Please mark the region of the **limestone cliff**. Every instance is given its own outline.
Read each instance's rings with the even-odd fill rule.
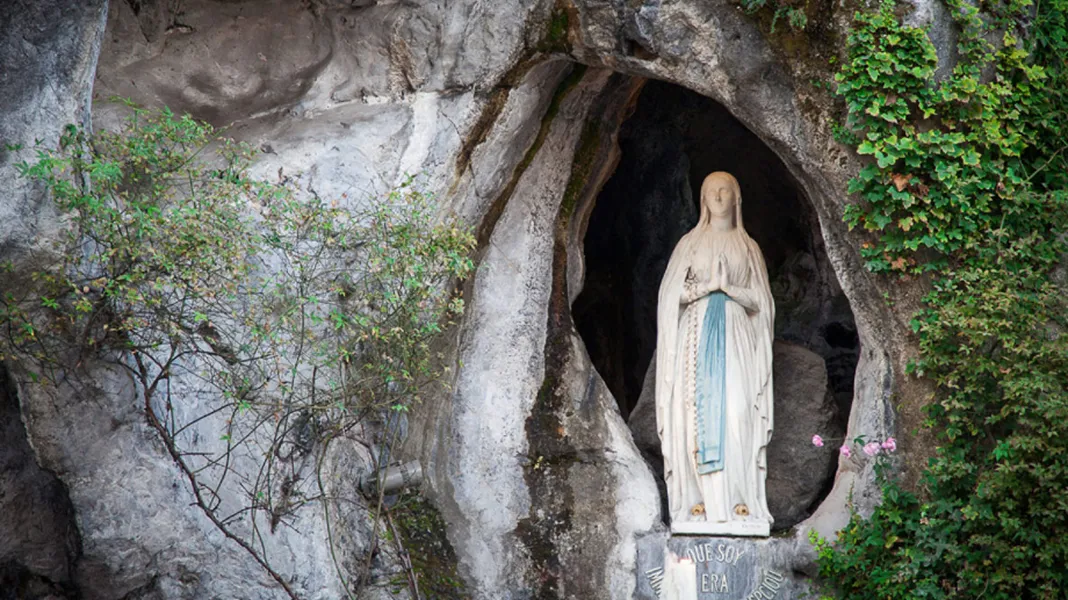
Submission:
[[[812,407],[812,420],[797,425],[779,490],[785,528],[773,540],[800,587],[813,569],[807,530],[831,534],[848,520],[850,499],[863,513],[877,501],[871,468],[864,462],[802,456],[810,428],[903,438],[902,450],[923,456],[925,440],[911,438],[924,392],[902,376],[913,350],[906,329],[920,290],[915,282],[890,288],[863,270],[857,250],[862,241],[840,219],[859,157],[831,139],[841,108],[817,82],[826,79],[854,6],[814,2],[806,32],[772,32],[764,15],[748,15],[730,0],[395,1],[391,0],[15,0],[0,7],[0,140],[26,148],[0,150],[0,179],[9,193],[0,205],[0,260],[21,265],[57,224],[45,196],[18,176],[13,164],[30,158],[34,140],[53,144],[67,122],[112,128],[124,114],[113,95],[203,118],[260,150],[253,170],[264,177],[301,173],[303,187],[325,198],[382,194],[409,175],[479,233],[476,273],[464,284],[467,313],[442,341],[455,365],[451,389],[418,409],[411,419],[403,454],[423,465],[426,493],[444,519],[467,595],[488,599],[633,597],[640,576],[637,546],[664,533],[656,461],[639,400],[651,351],[641,319],[668,250],[690,221],[694,172],[731,159],[754,165],[742,192],[773,225],[746,224],[775,245],[774,291],[788,318],[779,325],[788,397]],[[129,398],[131,382],[105,368],[96,372],[92,396],[34,394],[12,366],[0,391],[0,482],[0,598],[196,599],[286,597],[247,552],[219,534],[190,501],[191,492]],[[300,598],[341,598],[347,593],[333,561],[357,563],[375,551],[355,482],[371,462],[356,447],[337,450],[330,469],[354,507],[331,543],[318,508],[298,512],[262,548]],[[652,164],[644,198],[660,198],[655,205],[626,204],[644,182],[613,179],[618,164],[633,174]],[[912,17],[945,32],[944,16],[923,4]],[[668,101],[690,116],[685,123],[654,111]],[[384,578],[401,558],[382,555],[375,567]],[[628,252],[626,269],[609,270],[616,252]],[[363,597],[391,597],[389,588],[363,588]],[[599,304],[623,290],[627,302]]]

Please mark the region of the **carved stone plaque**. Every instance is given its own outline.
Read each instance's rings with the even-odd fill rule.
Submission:
[[[809,587],[802,581],[798,581],[791,566],[795,539],[773,539],[756,540],[751,538],[679,536],[669,537],[665,534],[653,534],[638,540],[638,578],[635,597],[642,600],[658,600],[663,574],[665,549],[669,549],[680,557],[689,558],[696,566],[696,586],[698,600],[793,600],[804,597]]]

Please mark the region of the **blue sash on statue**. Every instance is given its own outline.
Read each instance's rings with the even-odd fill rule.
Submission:
[[[726,329],[725,307],[729,297],[724,293],[720,291],[709,294],[702,326],[696,362],[697,466],[699,475],[720,471],[724,468],[723,444],[725,439],[726,351],[725,347]]]

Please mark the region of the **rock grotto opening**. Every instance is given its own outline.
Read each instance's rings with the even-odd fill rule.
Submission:
[[[657,291],[671,252],[680,237],[696,224],[700,183],[708,173],[722,170],[734,174],[741,184],[743,213],[747,230],[764,252],[776,306],[774,361],[775,431],[769,450],[768,499],[777,530],[787,528],[806,518],[831,489],[836,462],[834,454],[815,450],[809,441],[815,432],[831,439],[844,433],[853,393],[853,380],[860,349],[852,312],[828,262],[818,224],[810,204],[778,157],[717,102],[681,87],[661,82],[646,83],[630,116],[619,131],[620,161],[596,199],[584,240],[586,275],[583,290],[572,305],[573,318],[595,365],[615,397],[641,451],[658,474],[663,470],[653,408],[651,360],[655,352]]]

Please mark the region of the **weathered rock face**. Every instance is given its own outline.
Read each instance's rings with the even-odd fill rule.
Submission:
[[[0,5],[0,93],[0,105],[3,109],[0,125],[0,179],[8,192],[5,201],[0,204],[0,252],[5,260],[36,246],[40,242],[39,235],[53,225],[49,203],[40,190],[17,176],[16,163],[33,157],[32,147],[35,140],[55,144],[63,127],[69,123],[88,124],[91,91],[107,10],[107,0],[93,0],[75,3],[62,0],[17,0]],[[12,150],[9,145],[23,145],[22,150]]]
[[[451,211],[479,230],[478,271],[465,286],[469,312],[446,340],[456,364],[452,390],[414,415],[405,453],[422,461],[428,493],[443,515],[471,596],[482,598],[630,598],[638,582],[636,540],[662,535],[656,479],[637,448],[651,448],[639,430],[633,439],[609,390],[636,401],[648,359],[619,359],[607,385],[593,365],[614,351],[611,334],[582,338],[571,321],[586,280],[591,294],[606,287],[594,256],[584,257],[582,244],[606,233],[597,225],[613,169],[645,151],[663,158],[665,181],[644,189],[675,207],[672,217],[632,238],[631,264],[653,272],[665,256],[644,246],[684,231],[687,182],[709,164],[699,145],[655,128],[647,140],[619,132],[628,112],[642,112],[642,77],[685,87],[741,123],[791,178],[789,207],[803,206],[810,216],[798,228],[816,240],[780,261],[775,296],[788,315],[779,336],[807,349],[788,349],[775,377],[794,386],[775,393],[802,413],[792,433],[782,420],[779,468],[819,471],[835,456],[811,455],[810,429],[833,426],[848,407],[848,435],[881,436],[916,425],[919,394],[899,376],[911,350],[904,325],[917,297],[915,285],[886,290],[862,269],[855,249],[864,240],[846,231],[840,217],[857,157],[831,140],[835,104],[808,81],[825,76],[826,58],[837,51],[847,15],[821,4],[806,37],[770,36],[730,1],[578,0],[555,7],[552,2],[334,2],[188,0],[177,14],[169,1],[112,1],[96,79],[94,117],[99,126],[113,125],[122,111],[105,100],[115,93],[210,120],[262,150],[254,170],[265,176],[302,173],[302,187],[324,197],[361,197],[386,191],[411,173]],[[90,398],[67,391],[56,396],[16,388],[26,439],[5,433],[5,456],[17,457],[21,498],[65,487],[81,544],[75,553],[57,540],[38,545],[31,534],[0,535],[0,558],[30,547],[19,567],[86,598],[275,598],[283,595],[242,549],[220,536],[190,502],[189,488],[151,432],[123,377],[100,369]],[[0,10],[0,139],[52,143],[66,122],[84,122],[106,8],[103,1],[8,2]],[[264,539],[270,555],[303,598],[344,596],[330,549],[338,551],[342,572],[366,558],[370,543],[365,506],[351,487],[341,483],[331,491],[353,508],[331,546],[315,508]],[[812,560],[804,536],[811,527],[828,536],[848,518],[850,498],[863,513],[878,499],[868,463],[840,461],[832,490],[816,508],[809,504],[827,491],[810,480],[780,479],[781,494],[795,496],[776,512],[785,522],[804,517],[793,537],[775,542],[799,572]],[[0,209],[0,260],[20,259],[51,221],[39,191],[18,182],[12,164],[30,154],[0,152],[0,179],[14,191]],[[336,448],[329,471],[338,482],[352,481],[367,462],[354,440]],[[28,464],[25,448],[61,485]],[[57,528],[68,519],[59,508],[45,519]],[[203,439],[218,439],[218,424],[204,423]],[[377,574],[389,574],[389,558],[380,556]],[[761,232],[761,219],[747,215],[747,227]],[[631,306],[650,308],[639,292]],[[727,117],[705,119],[713,131]],[[805,212],[768,206],[791,216]]]
[[[471,289],[458,352],[461,365],[445,423],[449,431],[424,446],[439,490],[452,490],[443,512],[459,516],[454,527],[464,567],[470,570],[479,598],[566,597],[630,597],[635,586],[635,535],[653,528],[659,511],[655,483],[635,450],[613,401],[591,364],[570,322],[567,258],[571,225],[584,183],[559,164],[570,165],[583,137],[586,114],[597,114],[611,125],[628,98],[611,84],[608,71],[576,73],[557,87],[551,110],[558,117],[544,124],[533,160],[518,176],[512,197],[497,220]]]
[[[183,2],[177,14],[172,4],[161,0],[112,2],[98,81],[104,90],[148,103],[179,107],[221,126],[264,113],[285,110],[294,118],[345,103],[395,99],[414,92],[467,91],[492,87],[519,60],[531,17],[539,12],[540,3],[508,3],[487,7],[469,1],[451,4],[374,2],[212,1]]]
[[[655,318],[658,288],[672,251],[679,239],[697,223],[698,212],[691,185],[691,160],[685,140],[685,128],[664,122],[670,113],[681,120],[686,118],[669,102],[660,103],[652,82],[643,87],[633,116],[621,126],[619,143],[620,163],[598,195],[584,240],[586,275],[582,290],[572,308],[576,324],[598,369],[619,401],[621,410],[625,416],[634,408],[643,384],[643,376],[656,345]]]
[[[56,221],[42,189],[17,177],[16,163],[32,158],[35,138],[54,145],[66,123],[88,124],[90,95],[107,6],[106,0],[93,0],[78,3],[28,0],[0,3],[0,141],[0,178],[6,194],[0,204],[0,261],[25,259],[33,250],[40,249]],[[0,375],[0,595],[7,597],[43,597],[53,594],[63,595],[75,589],[75,567],[79,552],[79,537],[64,483],[39,462],[20,416],[16,387],[5,368]],[[22,143],[22,150],[7,146]]]
[[[6,371],[0,375],[0,491],[0,589],[15,590],[14,597],[38,597],[53,593],[61,595],[73,588],[74,565],[77,558],[79,542],[72,507],[61,480],[39,467],[29,444],[20,414],[15,390],[8,380]]]
[[[828,387],[824,361],[816,354],[796,344],[777,342],[774,348],[773,374],[775,390],[775,431],[768,447],[768,466],[767,485],[769,508],[774,516],[776,529],[785,529],[793,526],[809,516],[816,505],[830,489],[838,457],[837,449],[830,447],[816,447],[811,442],[814,432],[829,440],[842,439],[845,425],[838,417],[837,407]]]

